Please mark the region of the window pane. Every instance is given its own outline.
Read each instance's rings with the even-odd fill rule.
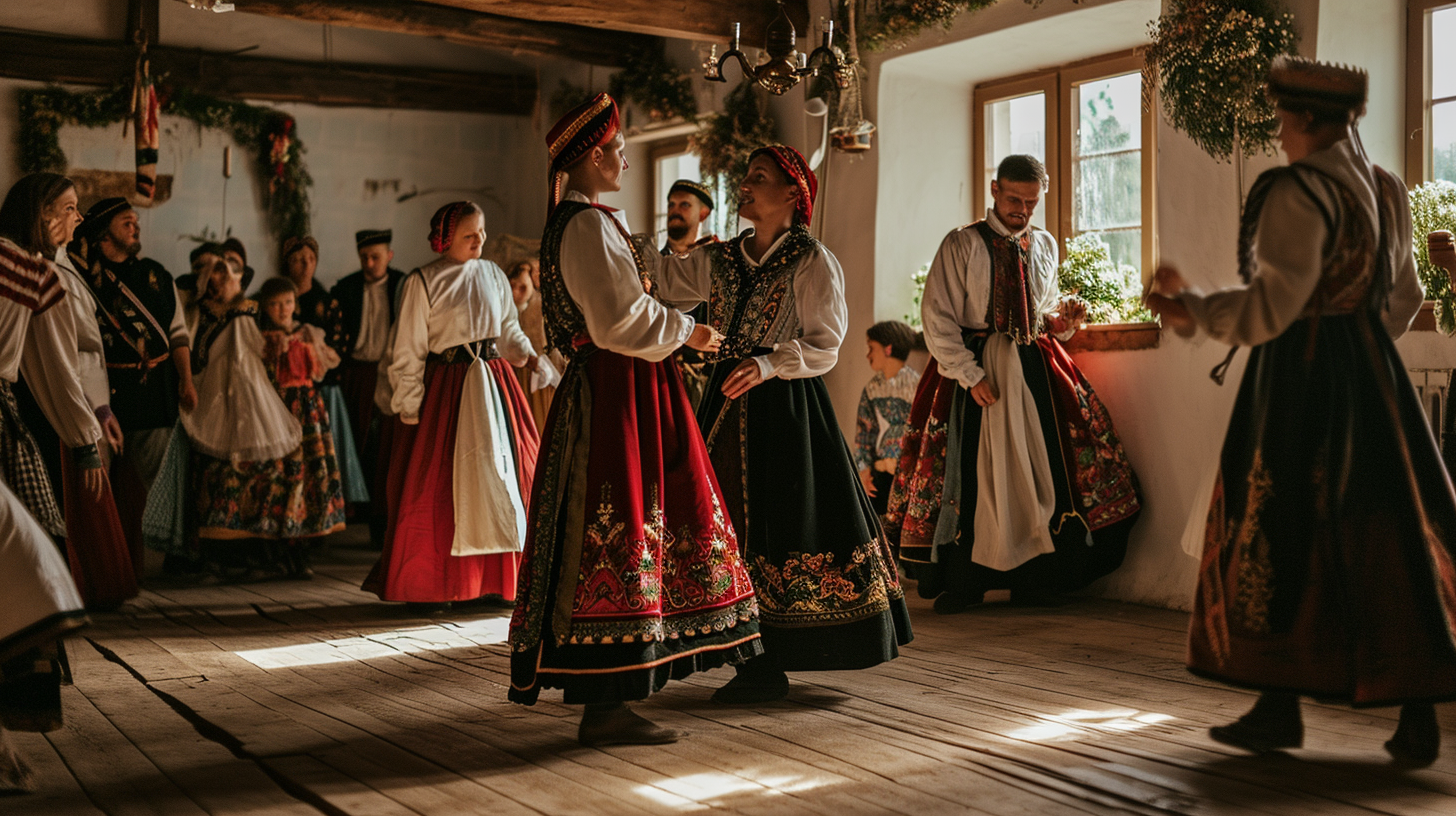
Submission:
[[[986,154],[984,187],[988,206],[990,201],[990,182],[994,178],[997,166],[1007,155],[1020,154],[1031,155],[1046,163],[1046,106],[1045,93],[1038,93],[990,103],[985,106],[984,117]],[[1031,221],[1036,227],[1045,228],[1045,206],[1038,208]]]
[[[1141,74],[1136,72],[1079,84],[1074,90],[1078,116],[1073,165],[1073,233],[1098,232],[1111,247],[1114,260],[1141,269],[1142,183],[1141,126]]]
[[[1432,109],[1432,167],[1434,179],[1456,182],[1456,101],[1434,105]]]
[[[1456,7],[1431,12],[1431,40],[1432,98],[1439,99],[1456,95],[1456,49],[1451,46],[1456,40]]]

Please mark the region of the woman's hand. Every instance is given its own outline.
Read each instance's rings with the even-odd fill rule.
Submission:
[[[722,387],[722,393],[730,399],[735,399],[747,393],[750,389],[763,382],[763,376],[756,360],[749,359],[739,363],[725,381]]]
[[[707,325],[699,323],[694,328],[685,345],[692,349],[702,352],[718,352],[726,335]]]
[[[183,411],[190,412],[196,408],[198,401],[198,396],[194,386],[190,381],[179,384],[179,405]]]
[[[1162,296],[1166,298],[1173,298],[1189,288],[1185,278],[1178,272],[1176,268],[1169,265],[1161,265],[1155,273],[1148,292]]]
[[[105,472],[103,468],[99,467],[87,468],[82,471],[83,483],[86,490],[93,498],[100,499],[102,495],[102,490],[105,483]]]
[[[114,415],[109,415],[101,424],[103,434],[113,454],[118,455],[123,455],[124,434]]]
[[[1145,297],[1145,303],[1155,316],[1159,317],[1164,327],[1170,327],[1182,337],[1191,337],[1196,329],[1196,321],[1181,300],[1157,294],[1150,294]]]
[[[873,481],[871,468],[859,469],[858,473],[862,486],[867,496],[874,497],[876,493]]]

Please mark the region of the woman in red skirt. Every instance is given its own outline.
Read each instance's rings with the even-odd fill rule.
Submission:
[[[479,257],[485,241],[483,214],[475,203],[462,200],[442,207],[432,218],[430,240],[440,258],[412,272],[405,281],[388,371],[394,417],[386,485],[388,523],[383,553],[363,586],[385,600],[427,604],[445,604],[489,596],[514,601],[518,561],[526,530],[525,496],[529,495],[540,440],[527,401],[511,368],[536,365],[536,352],[519,325],[509,283],[498,266]]]

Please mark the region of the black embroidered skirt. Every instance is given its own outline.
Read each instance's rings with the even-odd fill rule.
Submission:
[[[912,635],[902,590],[879,519],[861,485],[822,379],[768,379],[737,400],[727,400],[720,389],[737,362],[716,364],[697,415],[757,592],[764,649],[786,671],[861,669],[892,659]]]

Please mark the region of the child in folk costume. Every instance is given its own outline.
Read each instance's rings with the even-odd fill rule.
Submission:
[[[198,317],[192,359],[197,378],[198,407],[182,416],[194,453],[191,469],[199,538],[214,541],[236,541],[244,539],[286,540],[318,536],[343,528],[344,522],[336,477],[325,485],[313,480],[319,469],[317,427],[310,427],[312,447],[305,456],[303,428],[272,384],[264,360],[268,347],[258,324],[259,304],[244,297],[241,289],[242,269],[225,261],[219,247],[208,245],[198,257]]]
[[[394,422],[386,488],[389,519],[383,553],[363,586],[386,600],[439,605],[494,595],[508,602],[515,598],[518,556],[525,537],[526,507],[540,439],[512,366],[536,367],[536,350],[520,328],[509,285],[499,266],[479,258],[485,242],[483,213],[475,203],[462,200],[442,207],[431,220],[430,245],[442,257],[410,273],[405,282],[387,365]]]
[[[294,320],[296,286],[288,278],[270,278],[261,286],[258,297],[262,312],[260,323],[265,341],[264,366],[280,396],[302,428],[301,455],[303,470],[297,486],[302,492],[307,516],[311,518],[342,518],[343,499],[333,437],[330,431],[330,416],[315,384],[340,361],[338,355],[325,344],[322,332],[317,327]],[[305,543],[293,540],[285,552],[278,553],[291,577],[306,578],[312,575],[308,562],[308,549]],[[338,529],[337,525],[322,532]]]
[[[1148,304],[1179,332],[1201,327],[1218,340],[1251,348],[1219,461],[1192,522],[1201,534],[1202,560],[1189,637],[1188,668],[1198,675],[1261,691],[1257,704],[1239,721],[1210,729],[1213,739],[1258,753],[1300,746],[1304,738],[1298,696],[1347,702],[1357,707],[1401,705],[1399,725],[1385,747],[1401,766],[1427,766],[1437,759],[1441,734],[1433,703],[1456,698],[1456,494],[1393,339],[1405,331],[1423,301],[1412,252],[1411,216],[1404,183],[1366,157],[1354,125],[1364,111],[1369,78],[1363,71],[1281,56],[1272,65],[1267,82],[1280,122],[1279,140],[1291,163],[1264,173],[1250,190],[1240,231],[1241,284],[1204,295],[1167,266],[1158,270]]]
[[[754,150],[739,190],[739,216],[754,225],[732,241],[707,245],[683,256],[645,254],[662,262],[662,297],[685,308],[706,301],[708,322],[728,335],[721,349],[707,358],[714,363],[697,415],[758,593],[765,654],[740,666],[736,677],[712,695],[718,703],[750,703],[782,698],[789,690],[788,671],[863,669],[893,659],[912,637],[908,612],[891,553],[876,513],[862,487],[821,376],[836,363],[847,320],[842,271],[835,256],[809,233],[817,180],[799,151],[781,144]]]
[[[699,350],[716,349],[722,335],[654,299],[644,263],[616,212],[597,204],[599,194],[619,190],[625,163],[617,105],[602,93],[566,115],[547,135],[551,164],[551,209],[541,248],[541,285],[548,337],[569,359],[546,427],[546,451],[533,496],[531,527],[522,563],[520,598],[511,624],[512,670],[510,700],[533,705],[543,687],[563,688],[565,703],[586,705],[577,738],[585,745],[672,742],[680,735],[637,716],[625,704],[659,691],[669,679],[749,659],[760,652],[755,596],[678,371],[668,357],[685,343]]]
[[[111,608],[137,595],[136,567],[126,540],[108,479],[96,495],[83,486],[83,476],[41,405],[38,390],[48,385],[37,380],[52,377],[52,366],[27,368],[24,383],[17,385],[16,392],[22,414],[46,464],[54,494],[62,498],[66,527],[66,551],[76,583],[89,608]],[[69,179],[55,174],[38,172],[18,182],[0,221],[39,226],[47,244],[33,247],[54,256],[60,283],[67,294],[59,307],[69,312],[74,330],[76,368],[86,400],[103,432],[96,445],[104,468],[112,453],[121,451],[122,432],[109,406],[110,395],[95,301],[85,281],[72,268],[64,250],[80,220],[77,192]]]
[[[901,441],[907,429],[907,420],[920,378],[919,372],[905,363],[915,346],[923,346],[923,341],[909,325],[899,321],[885,321],[873,325],[867,332],[867,359],[875,375],[864,388],[857,411],[854,457],[861,481],[877,512],[882,516],[887,512],[889,498],[901,451]]]

